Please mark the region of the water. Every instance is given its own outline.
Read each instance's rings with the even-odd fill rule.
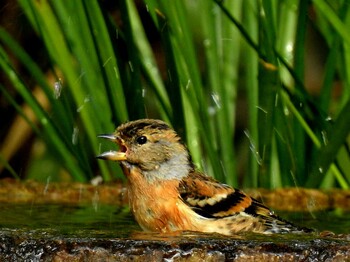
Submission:
[[[335,256],[341,261],[350,261],[350,240],[348,236],[334,237],[321,237],[316,234],[273,234],[269,235],[248,233],[235,235],[229,237],[217,234],[204,234],[191,232],[168,234],[164,235],[157,233],[144,233],[133,220],[128,208],[99,203],[79,205],[55,204],[12,204],[0,204],[0,261],[136,261],[173,261],[177,258],[186,260],[190,257],[194,261],[199,261],[206,257],[211,261],[233,260],[242,257],[244,261],[264,258],[265,261],[324,261],[328,259],[332,261]],[[332,230],[336,233],[350,233],[350,212],[335,210],[330,212],[308,213],[284,213],[278,212],[282,217],[302,226],[306,226],[316,228],[320,231],[325,230]]]
[[[334,209],[336,210],[321,211],[305,213],[295,213],[287,212],[289,213],[278,212],[278,215],[286,219],[295,223],[295,224],[314,229],[320,232],[325,231],[329,231],[333,232],[337,234],[350,234],[350,210]]]
[[[17,204],[11,203],[9,204],[0,204],[0,231],[15,232],[26,234],[43,235],[47,237],[61,236],[68,237],[77,237],[82,238],[87,237],[96,238],[125,237],[133,232],[141,230],[133,219],[127,207],[119,208],[115,206],[103,204],[93,205],[41,204]]]
[[[79,205],[55,204],[30,204],[2,203],[0,206],[0,231],[15,231],[25,233],[31,232],[33,234],[44,234],[48,236],[87,237],[102,238],[121,238],[128,237],[136,232],[141,232],[141,230],[134,220],[127,207],[119,207],[112,205],[99,203],[98,205],[90,204]],[[289,221],[293,222],[297,225],[315,229],[319,231],[329,230],[337,234],[350,234],[350,211],[346,211],[339,209],[329,211],[320,211],[311,213],[289,212],[275,212],[280,216]]]

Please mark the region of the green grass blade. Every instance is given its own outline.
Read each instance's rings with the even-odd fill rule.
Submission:
[[[6,57],[4,57],[4,51],[0,49],[0,66],[14,86],[34,112],[37,117],[47,132],[47,134],[50,134],[50,138],[46,140],[53,146],[54,150],[58,152],[63,158],[68,170],[70,170],[72,176],[78,181],[84,181],[85,179],[82,175],[81,171],[75,162],[75,158],[71,154],[61,142],[60,136],[57,130],[53,124],[50,118],[42,107],[38,103],[32,95],[30,91],[25,86],[19,77],[10,64]]]
[[[340,17],[335,12],[327,2],[323,0],[313,0],[312,2],[314,3],[320,14],[322,14],[329,23],[336,31],[345,42],[349,45],[350,43],[350,33],[347,25],[342,22]],[[348,3],[344,2],[343,8],[347,8],[348,4]]]
[[[247,44],[242,51],[244,54],[242,64],[244,65],[246,73],[245,79],[245,87],[247,91],[248,121],[248,129],[246,132],[247,139],[249,140],[249,146],[250,148],[248,170],[250,179],[244,179],[244,186],[258,187],[259,183],[258,174],[258,167],[261,162],[261,156],[258,150],[259,138],[258,111],[258,99],[259,95],[258,80],[258,67],[259,61],[258,54],[251,48]],[[243,8],[244,12],[243,15],[246,19],[245,23],[247,26],[247,31],[249,31],[254,42],[258,42],[258,24],[256,18],[258,11],[254,5],[254,0],[243,1]]]

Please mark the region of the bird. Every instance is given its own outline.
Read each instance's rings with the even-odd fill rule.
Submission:
[[[119,162],[127,181],[129,205],[135,219],[144,231],[166,233],[189,231],[194,231],[206,233],[216,233],[224,235],[231,235],[243,232],[268,233],[307,233],[312,231],[307,228],[299,227],[277,216],[273,211],[257,200],[240,190],[220,182],[198,170],[193,163],[188,149],[178,134],[165,121],[154,119],[139,119],[122,124],[111,134],[104,134],[97,136],[109,140],[120,146],[118,151],[108,151],[96,156],[99,159]]]

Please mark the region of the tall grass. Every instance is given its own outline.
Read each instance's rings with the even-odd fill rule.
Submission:
[[[349,101],[349,48],[350,40],[348,3],[340,0],[328,2],[323,0],[305,1],[289,0],[285,1],[227,0],[184,1],[144,0],[141,4],[154,25],[157,35],[155,40],[146,36],[149,31],[133,1],[118,1],[119,20],[114,20],[115,14],[95,1],[31,1],[19,0],[20,5],[35,32],[43,42],[50,64],[50,69],[45,71],[4,29],[0,30],[0,66],[16,91],[32,109],[39,120],[39,125],[27,118],[21,107],[5,86],[0,85],[2,93],[28,122],[37,135],[45,142],[48,154],[54,155],[75,181],[87,181],[98,173],[107,181],[123,175],[116,165],[94,160],[94,155],[111,147],[96,139],[97,134],[111,132],[122,122],[143,117],[159,117],[172,124],[185,140],[197,166],[218,179],[235,186],[275,188],[284,186],[337,187],[348,188],[350,179],[347,137],[350,128]],[[319,95],[310,96],[305,80],[305,60],[309,57],[305,47],[309,26],[319,32],[329,50],[325,55],[326,61]],[[12,54],[28,71],[49,101],[50,108],[48,112],[35,99],[28,84],[23,81],[7,54]],[[63,86],[60,95],[55,97],[54,87],[47,79],[48,70],[56,75],[56,87]],[[335,80],[341,84],[341,97],[332,96]],[[153,40],[160,41],[161,50],[154,50]],[[165,59],[165,68],[155,57],[155,53]],[[245,129],[237,129],[236,123],[243,120]],[[242,173],[240,168],[242,159],[247,159]],[[16,172],[2,156],[12,173]]]

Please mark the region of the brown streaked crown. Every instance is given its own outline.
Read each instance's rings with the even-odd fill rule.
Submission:
[[[164,122],[160,120],[148,119],[142,119],[123,124],[117,128],[115,135],[118,139],[118,143],[125,149],[126,159],[121,165],[132,167],[133,166],[141,169],[144,175],[149,179],[157,178],[160,179],[179,179],[187,175],[189,171],[193,169],[191,158],[187,149],[176,132]]]

